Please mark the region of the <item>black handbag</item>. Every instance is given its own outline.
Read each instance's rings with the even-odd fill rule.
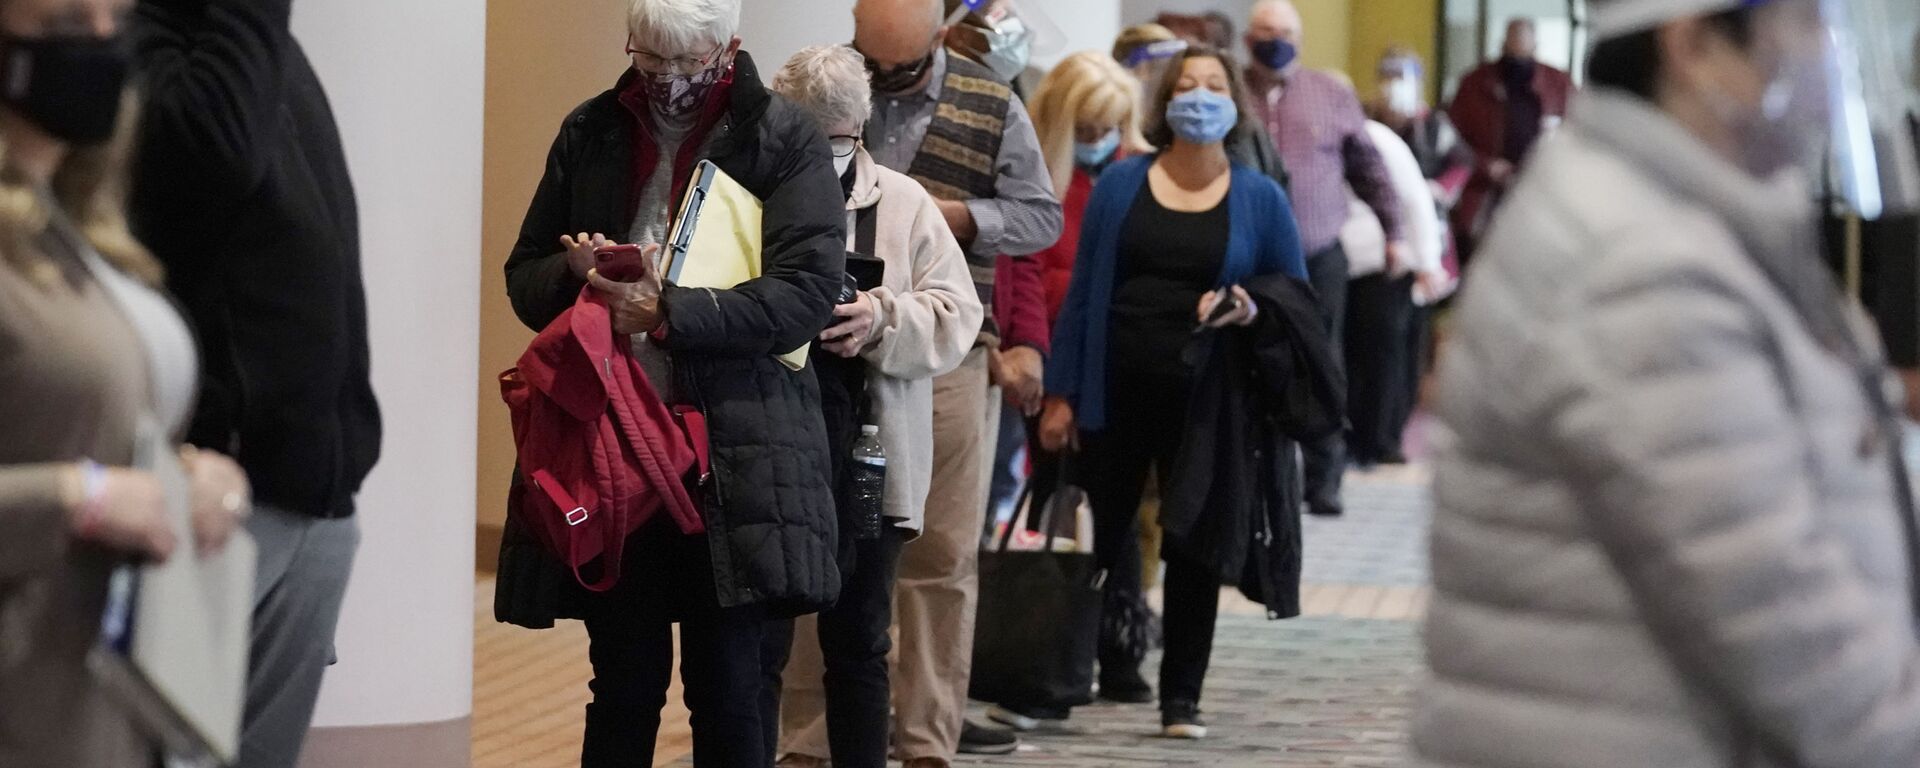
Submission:
[[[1045,545],[1041,551],[1022,551],[1008,548],[1019,526],[1017,519],[980,554],[978,610],[969,696],[975,700],[1014,706],[1062,708],[1091,704],[1106,572],[1099,568],[1091,551],[1054,552],[1060,517],[1084,513],[1086,494],[1078,488],[1062,487],[1048,497],[1036,529],[1045,533]],[[1022,495],[1023,505],[1031,500],[1031,486]]]

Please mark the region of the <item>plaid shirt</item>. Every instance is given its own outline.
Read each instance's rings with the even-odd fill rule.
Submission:
[[[1291,178],[1290,194],[1305,252],[1311,256],[1335,246],[1349,214],[1347,184],[1376,213],[1390,242],[1403,240],[1399,202],[1382,159],[1364,128],[1366,118],[1355,92],[1327,74],[1302,67],[1278,76],[1254,67],[1247,70],[1253,108],[1281,154]]]

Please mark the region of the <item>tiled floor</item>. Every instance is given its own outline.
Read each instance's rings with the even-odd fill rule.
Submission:
[[[1091,706],[1075,712],[1075,735],[1029,735],[1022,751],[1008,757],[962,761],[968,766],[1207,766],[1211,768],[1329,766],[1400,766],[1408,696],[1418,680],[1420,665],[1416,623],[1428,604],[1425,533],[1428,514],[1423,471],[1391,469],[1352,477],[1346,518],[1306,520],[1306,619],[1266,622],[1259,608],[1233,592],[1222,593],[1223,611],[1204,704],[1214,737],[1194,745],[1155,738],[1157,714],[1152,707]],[[478,588],[474,744],[475,768],[566,768],[577,765],[581,714],[586,697],[585,637],[577,623],[538,633],[492,623],[490,580]],[[657,765],[690,765],[686,713],[674,691],[662,730]]]

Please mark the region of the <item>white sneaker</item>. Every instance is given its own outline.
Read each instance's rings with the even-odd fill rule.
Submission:
[[[1170,739],[1191,740],[1203,739],[1207,736],[1208,730],[1196,704],[1183,702],[1171,702],[1163,705],[1162,716],[1163,736]]]
[[[1190,723],[1177,723],[1163,726],[1163,736],[1170,739],[1189,740],[1200,740],[1206,738],[1208,730],[1205,725]]]
[[[987,710],[987,717],[992,721],[1012,729],[1017,732],[1031,732],[1039,728],[1042,722],[1038,719],[1024,715],[998,705],[994,705]]]

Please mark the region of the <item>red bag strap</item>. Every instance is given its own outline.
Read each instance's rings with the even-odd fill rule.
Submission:
[[[570,561],[577,560],[579,535],[577,529],[593,517],[593,513],[576,502],[574,498],[550,472],[543,469],[533,472],[531,479],[553,502],[562,513],[569,527],[568,542]],[[615,586],[621,574],[621,563],[624,545],[624,535],[617,538],[609,536],[602,555],[603,572],[599,580],[590,584],[581,575],[579,565],[570,563],[570,568],[578,583],[584,588],[597,593],[607,592]]]

